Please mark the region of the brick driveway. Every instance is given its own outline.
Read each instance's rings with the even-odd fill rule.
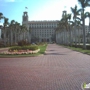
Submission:
[[[89,83],[90,81],[90,56],[88,55],[87,55],[64,48],[60,46],[58,46],[54,44],[49,44],[46,51],[46,54],[42,56],[34,57],[16,58],[0,58],[0,90],[81,90],[81,84],[82,82],[86,82]]]

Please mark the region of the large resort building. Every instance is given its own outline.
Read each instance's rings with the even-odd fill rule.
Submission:
[[[45,21],[47,20],[39,21],[28,21],[28,12],[23,12],[23,18],[22,16],[23,19],[22,24],[25,24],[28,28],[30,30],[31,34],[30,39],[31,37],[31,41],[36,41],[43,42],[41,41],[50,42],[55,41],[55,37],[56,33],[55,35],[55,30],[57,26],[58,22],[56,19],[56,21],[52,20],[54,21]]]

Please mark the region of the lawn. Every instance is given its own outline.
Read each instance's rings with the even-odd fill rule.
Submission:
[[[77,48],[68,46],[63,46],[70,49],[76,51],[86,54],[90,55],[90,50],[85,50],[81,48]]]

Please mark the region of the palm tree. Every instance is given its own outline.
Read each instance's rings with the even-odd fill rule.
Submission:
[[[61,44],[65,44],[65,28],[64,23],[61,19],[58,23],[58,27],[56,29],[56,39],[57,43]]]
[[[76,20],[78,17],[76,16],[81,15],[78,13],[82,10],[80,8],[78,11],[77,6],[76,4],[74,8],[71,7],[71,10],[73,14],[73,19],[75,23],[74,30],[74,34],[75,42],[75,47],[77,44],[76,40],[77,42],[76,37],[76,31],[77,29],[76,24]]]
[[[21,25],[21,31],[23,35],[23,40],[27,39],[26,38],[25,32],[27,32],[27,28],[26,25],[22,24],[24,25]]]
[[[72,46],[71,37],[71,25],[70,24],[71,20],[70,22],[71,18],[71,14],[68,14],[67,17],[69,21],[68,22],[69,27],[68,31],[70,32],[68,32],[69,36],[68,34],[69,38],[69,45]]]
[[[80,30],[82,26],[81,24],[81,20],[77,20],[76,22],[77,30],[78,28],[77,33],[77,40],[79,46],[80,44]]]
[[[3,13],[0,12],[0,23],[2,18],[3,20]],[[0,25],[0,31],[2,29],[2,25]]]
[[[14,28],[15,20],[11,20],[9,27],[10,29],[10,45],[14,44],[13,43],[13,38],[14,38],[13,34]]]
[[[66,45],[68,45],[68,35],[67,37],[68,31],[68,14],[67,14],[63,15],[63,16],[61,20],[62,24],[63,22],[64,28],[63,26],[64,32],[64,40]]]
[[[90,31],[90,12],[86,12],[85,14],[87,18],[88,16],[89,19],[89,33]]]
[[[83,27],[83,48],[86,49],[86,42],[85,29],[85,19],[84,12],[86,7],[90,6],[90,0],[78,0],[79,4],[80,3],[82,9],[82,13],[83,17],[82,15]]]
[[[85,14],[87,18],[88,16],[89,20],[89,31],[87,37],[88,35],[90,40],[90,13],[90,12],[86,12]]]
[[[15,23],[15,32],[14,30],[15,34],[15,42],[16,44],[19,40],[20,30],[20,23],[16,22]]]
[[[0,23],[2,18],[3,20],[3,13],[0,12]]]
[[[4,17],[3,29],[4,39],[4,44],[6,47],[6,35],[8,28],[7,30],[8,27],[7,26],[9,25],[8,18],[6,18]]]

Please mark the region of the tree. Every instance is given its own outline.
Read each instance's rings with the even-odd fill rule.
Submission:
[[[0,23],[2,18],[3,20],[3,13],[0,12]],[[0,31],[2,29],[2,25],[0,25]],[[3,35],[2,33],[1,37],[1,39]]]
[[[82,10],[80,8],[78,11],[77,6],[76,4],[74,8],[71,7],[71,10],[73,14],[73,19],[75,23],[74,26],[75,24],[74,29],[74,33],[75,43],[75,47],[77,45],[76,34],[77,27],[76,26],[76,20],[78,17],[76,16],[81,15],[78,13]]]
[[[70,46],[72,46],[71,35],[71,24],[70,26],[71,20],[70,22],[71,18],[71,14],[69,14],[67,15],[69,22],[68,20],[69,27],[68,32],[69,30],[69,40],[70,44],[69,42]]]
[[[68,25],[69,27],[68,20],[68,16],[69,16],[66,12],[62,17],[62,19],[61,20],[64,26],[63,29],[64,27],[64,40],[66,45],[70,44],[69,43],[68,38],[67,34],[68,36]]]
[[[13,37],[14,39],[13,33],[15,26],[14,28],[15,20],[11,20],[9,27],[10,29],[10,45],[14,44],[13,43]]]
[[[3,13],[0,12],[0,23],[2,18],[3,20]]]
[[[90,0],[78,0],[79,4],[80,3],[82,11],[82,15],[83,27],[83,48],[86,49],[86,42],[85,29],[85,19],[84,12],[86,7],[90,6]]]
[[[7,30],[8,27],[7,26],[9,25],[8,18],[6,18],[4,17],[3,29],[4,39],[4,44],[6,47],[6,40],[7,42],[6,35],[7,32],[8,28]]]
[[[82,26],[81,24],[81,20],[77,20],[76,22],[77,30],[77,41],[79,46],[80,44],[80,34],[81,36],[80,30]]]
[[[21,27],[21,31],[23,35],[23,40],[27,39],[24,37],[26,37],[25,32],[27,32],[27,28],[26,25],[22,24],[24,25],[19,26]]]
[[[14,37],[15,35],[14,39],[15,37],[15,43],[14,41],[15,45],[19,40],[18,41],[19,37],[18,39],[19,36],[20,24],[21,23],[15,22],[14,27]]]
[[[86,12],[85,14],[87,18],[88,16],[89,19],[89,33],[90,31],[90,12]]]

